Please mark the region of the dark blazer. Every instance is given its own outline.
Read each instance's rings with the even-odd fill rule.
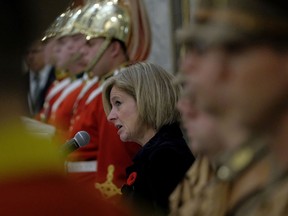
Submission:
[[[47,92],[49,88],[56,78],[55,73],[55,68],[53,67],[51,67],[45,86],[42,88],[37,100],[37,103],[32,106],[29,106],[30,90],[30,76],[29,72],[25,73],[24,75],[25,89],[27,93],[26,96],[27,94],[27,110],[29,110],[29,113],[27,113],[28,115],[33,116],[39,112],[43,107],[43,106]]]
[[[168,211],[169,201],[168,203],[169,196],[173,191],[191,165],[195,159],[192,154],[184,139],[179,124],[175,124],[167,125],[161,128],[159,132],[139,151],[133,161],[133,165],[127,168],[127,182],[122,188],[122,192],[125,199],[132,202],[134,207],[135,205],[140,208],[139,212],[144,212],[143,215],[151,215],[166,214]]]

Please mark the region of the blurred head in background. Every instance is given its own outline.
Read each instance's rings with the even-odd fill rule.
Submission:
[[[2,11],[1,16],[0,23],[3,29],[5,29],[5,34],[1,34],[0,38],[2,42],[0,46],[1,53],[0,56],[0,69],[1,73],[0,86],[0,100],[6,102],[1,105],[0,112],[1,118],[1,126],[3,121],[10,122],[10,118],[14,119],[23,112],[23,105],[26,99],[25,91],[23,91],[24,83],[21,78],[22,64],[22,60],[25,52],[25,48],[34,40],[40,37],[43,31],[57,15],[67,6],[68,2],[64,0],[56,3],[50,2],[45,0],[40,2],[35,0],[23,1],[21,0],[16,3],[7,1],[1,3],[1,7]],[[12,12],[14,16],[10,16]]]

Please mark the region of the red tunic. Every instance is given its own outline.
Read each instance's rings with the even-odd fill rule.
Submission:
[[[68,137],[68,133],[71,119],[72,118],[73,108],[75,101],[84,85],[84,83],[82,79],[77,79],[67,86],[60,96],[55,102],[52,107],[51,112],[50,119],[48,119],[48,123],[54,125],[56,128],[56,135],[60,142],[61,143],[65,143]]]
[[[82,130],[84,130],[88,132],[90,136],[90,140],[89,144],[85,146],[80,148],[76,151],[71,154],[70,153],[69,159],[73,161],[84,161],[97,160],[97,156],[98,150],[97,143],[95,143],[94,138],[91,134],[89,130],[91,128],[83,128],[82,124],[79,121],[86,111],[87,107],[85,103],[87,99],[94,90],[98,88],[99,83],[97,82],[99,78],[94,78],[93,80],[87,81],[87,82],[78,96],[74,104],[73,108],[73,112],[72,116],[70,120],[70,125],[68,138],[70,139],[74,137],[76,133]]]
[[[96,175],[96,164],[98,149],[97,143],[93,142],[93,136],[89,136],[91,137],[90,143],[87,145],[78,149],[78,150],[69,155],[68,160],[73,162],[77,161],[81,163],[84,161],[91,163],[95,163],[92,170],[87,171],[85,167],[82,167],[83,164],[77,165],[78,169],[74,170],[67,169],[69,176],[75,180],[82,183],[89,184],[94,186]],[[76,130],[71,133],[71,131],[74,125],[77,124],[79,116],[82,112],[85,112],[85,102],[93,90],[94,91],[98,86],[97,82],[98,78],[94,78],[94,79],[86,81],[84,86],[81,90],[77,97],[73,106],[73,112],[72,116],[70,120],[70,124],[71,126],[69,130],[68,139],[73,138],[77,132],[82,130],[86,130],[85,128],[77,127]],[[88,130],[87,132],[91,135]]]
[[[51,111],[52,107],[55,102],[60,96],[63,90],[71,83],[71,79],[70,78],[66,78],[64,79],[58,82],[58,80],[53,82],[49,89],[44,102],[43,108],[39,113],[39,114],[36,118],[36,119],[44,122],[48,122],[49,117],[50,119]]]

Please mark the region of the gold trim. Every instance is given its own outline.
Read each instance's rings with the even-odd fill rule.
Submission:
[[[116,186],[113,182],[115,167],[115,166],[110,164],[107,169],[107,174],[106,181],[102,183],[95,183],[95,186],[101,193],[105,198],[109,198],[118,194],[121,195],[121,189]]]

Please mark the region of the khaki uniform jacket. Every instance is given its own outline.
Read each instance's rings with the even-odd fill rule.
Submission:
[[[224,215],[226,208],[228,189],[228,184],[224,182],[219,181],[215,179],[215,175],[211,167],[207,158],[197,158],[193,165],[186,174],[184,179],[177,187],[171,195],[170,198],[170,216],[194,216],[192,215],[220,216]]]
[[[244,145],[229,154],[222,155],[221,161],[218,165],[214,164],[213,169],[206,158],[198,158],[186,174],[184,180],[177,187],[170,197],[170,216],[222,216],[235,215],[240,216],[245,215],[257,215],[255,214],[248,214],[259,201],[252,204],[248,205],[255,197],[260,192],[266,191],[269,178],[271,175],[271,161],[269,155],[261,143],[257,143],[254,145]],[[266,196],[267,200],[271,199],[270,194],[280,197],[285,197],[285,193],[281,193],[282,188],[276,192],[270,193]],[[266,210],[263,209],[262,213],[259,209],[259,215],[282,215],[280,214],[266,214]],[[283,191],[288,191],[288,181],[283,186]],[[278,203],[275,200],[275,206],[280,204],[282,201]],[[241,212],[245,210],[245,214]]]

